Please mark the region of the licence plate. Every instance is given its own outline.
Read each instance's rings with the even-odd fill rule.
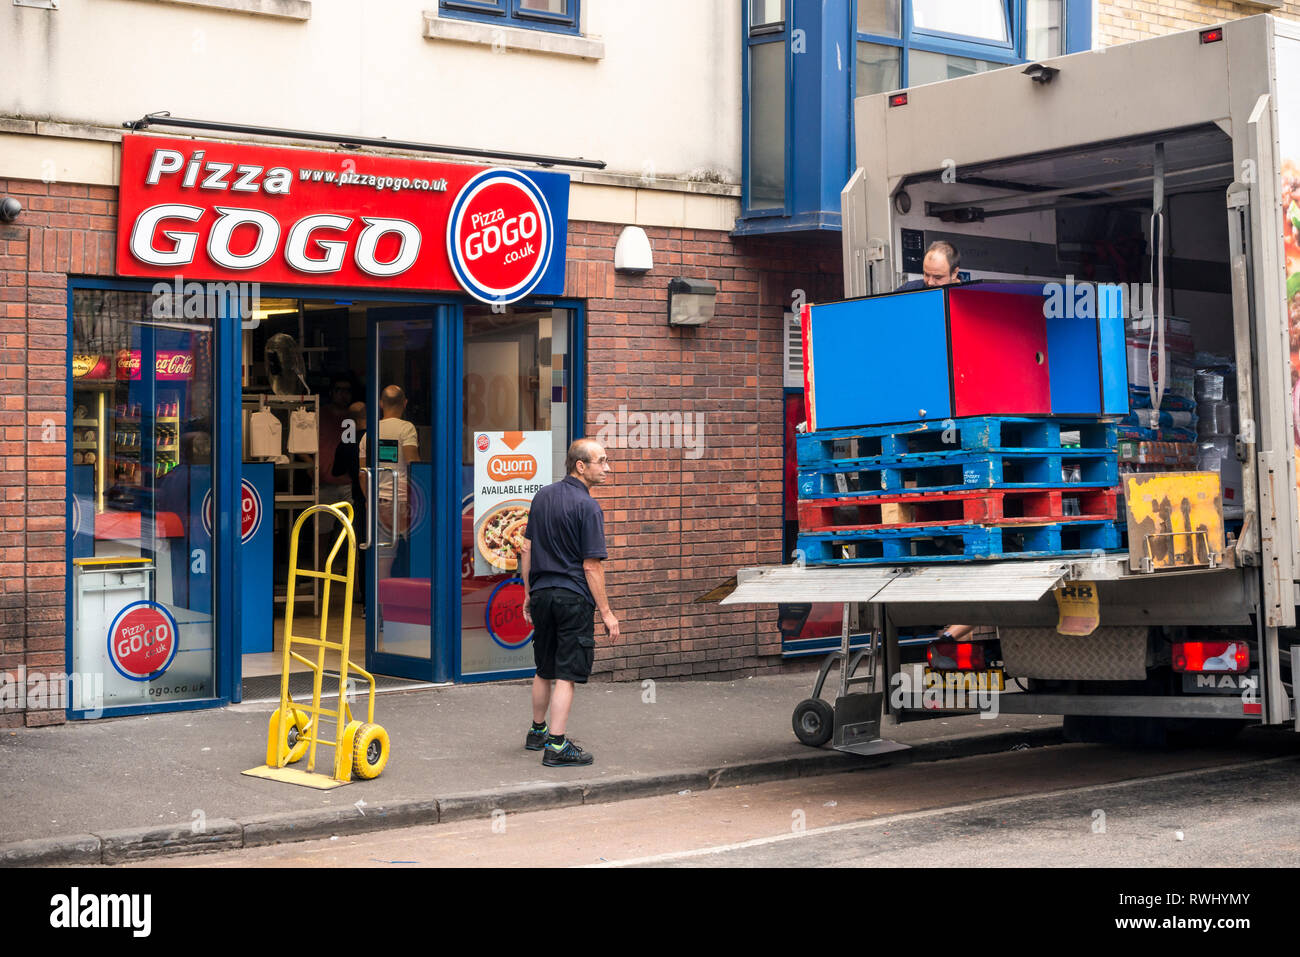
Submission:
[[[1002,668],[980,671],[936,671],[929,668],[924,668],[924,686],[928,687],[933,686],[948,689],[962,689],[966,691],[1004,691],[1004,678]]]

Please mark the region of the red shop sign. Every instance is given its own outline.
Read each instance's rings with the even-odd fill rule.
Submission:
[[[157,351],[155,362],[155,378],[159,381],[183,381],[191,379],[194,371],[194,361],[192,353],[173,351]],[[138,381],[140,377],[142,358],[139,350],[122,350],[116,355],[117,379],[122,380]]]
[[[563,295],[569,182],[566,174],[489,168],[397,157],[210,142],[129,133],[123,138],[117,255],[119,273],[129,276],[271,283],[464,291],[486,302],[512,302],[526,295]]]

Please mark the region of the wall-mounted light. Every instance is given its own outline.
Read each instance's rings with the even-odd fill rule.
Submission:
[[[622,230],[616,245],[614,260],[615,271],[624,273],[643,274],[652,268],[652,249],[647,235],[641,227],[627,226]]]
[[[677,277],[671,280],[668,287],[668,309],[670,326],[693,326],[706,324],[714,315],[717,290],[715,286],[705,281]]]
[[[0,203],[0,221],[7,222],[14,222],[24,209],[17,200],[11,197],[5,197]]]

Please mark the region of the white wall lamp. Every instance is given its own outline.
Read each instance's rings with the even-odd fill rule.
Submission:
[[[669,323],[673,326],[696,326],[706,324],[714,315],[717,290],[715,286],[705,281],[677,277],[671,280],[668,287],[668,303]]]
[[[621,233],[616,245],[614,263],[616,272],[634,274],[644,274],[652,269],[652,252],[650,242],[643,228],[636,226],[626,226]]]

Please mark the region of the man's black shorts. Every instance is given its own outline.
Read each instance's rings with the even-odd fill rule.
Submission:
[[[558,679],[585,684],[592,670],[594,655],[594,604],[578,593],[568,589],[556,587],[530,591],[530,611],[534,626],[533,645],[537,676],[547,680]]]

